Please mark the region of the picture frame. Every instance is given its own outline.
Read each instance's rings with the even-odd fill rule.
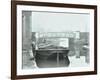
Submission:
[[[12,80],[19,79],[25,79],[38,78],[53,77],[70,76],[89,75],[97,74],[97,6],[95,5],[87,5],[77,4],[57,3],[44,2],[24,1],[11,1],[11,78]],[[41,53],[44,54],[44,53],[49,55],[50,54],[56,53],[56,57],[54,57],[55,60],[50,63],[48,64],[44,62],[43,61],[43,65],[46,65],[41,67],[41,60],[42,62],[41,56],[37,56]],[[30,68],[31,65],[28,63],[32,62],[34,58],[31,58],[31,56],[28,60],[27,57],[29,52],[33,53],[37,53],[34,55],[35,54],[30,54],[28,55],[35,56],[35,60],[37,64],[40,68],[33,69],[35,68],[32,67]],[[49,42],[53,44],[53,46],[48,48],[47,45],[43,42]],[[49,66],[55,65],[56,62],[58,64],[52,68],[47,66],[47,65],[52,64]],[[68,62],[62,66],[64,61],[62,60],[68,61],[69,59],[69,64]],[[34,47],[33,48],[34,40],[35,40],[35,52],[33,51]],[[67,53],[70,55],[64,55],[62,56],[63,53]],[[63,57],[71,58],[66,60],[65,59],[65,58]],[[56,49],[54,45],[54,43],[56,45]],[[45,50],[43,46],[46,46]],[[60,59],[61,55],[63,58]],[[75,57],[75,60],[72,58]],[[55,62],[54,65],[52,62]],[[34,62],[33,64],[31,63],[33,67]],[[81,48],[80,50],[80,46],[81,44]],[[26,61],[27,63],[23,63]],[[72,51],[72,46],[73,48],[73,50]],[[57,60],[57,62],[54,61]],[[76,62],[73,61],[77,60],[76,61]],[[74,48],[73,45],[75,46]],[[35,38],[34,37],[35,34]]]

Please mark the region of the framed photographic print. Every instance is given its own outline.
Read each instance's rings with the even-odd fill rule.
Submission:
[[[95,5],[85,5],[75,4],[55,3],[42,2],[22,1],[11,1],[11,76],[12,80],[19,79],[39,78],[50,77],[70,76],[83,75],[97,74],[97,6]]]

